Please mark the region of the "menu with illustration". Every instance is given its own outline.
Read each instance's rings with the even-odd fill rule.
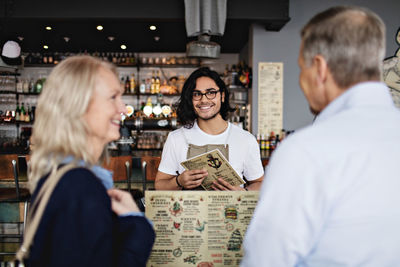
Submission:
[[[203,169],[207,169],[208,175],[203,181],[201,185],[206,190],[213,190],[211,187],[215,179],[221,178],[229,183],[234,186],[240,185],[245,183],[243,179],[239,175],[233,168],[223,155],[217,148],[213,150],[202,154],[189,159],[180,163],[186,170]]]
[[[243,255],[243,239],[258,200],[259,192],[253,191],[146,191],[146,216],[152,221],[156,234],[156,239],[147,266],[151,267],[160,266],[204,267],[231,266],[239,266]]]

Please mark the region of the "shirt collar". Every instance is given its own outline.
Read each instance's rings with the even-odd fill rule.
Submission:
[[[392,106],[394,105],[390,94],[389,90],[385,84],[381,82],[362,82],[348,89],[343,93],[326,106],[320,114],[315,118],[314,124],[321,122],[342,111],[356,106]]]
[[[95,175],[102,183],[103,185],[107,190],[112,188],[113,186],[113,177],[112,179],[113,174],[114,173],[98,165],[93,165],[91,166],[84,161],[82,160],[78,160],[80,161],[77,161],[78,166],[81,166],[86,167],[92,171]],[[67,164],[73,161],[75,157],[71,156],[67,156],[62,162],[63,164]]]

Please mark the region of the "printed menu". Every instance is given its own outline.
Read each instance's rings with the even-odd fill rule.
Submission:
[[[213,150],[202,154],[189,159],[180,163],[186,170],[203,169],[207,169],[208,175],[203,181],[201,185],[205,190],[214,190],[211,188],[213,181],[219,178],[222,178],[230,184],[235,186],[240,185],[245,183],[244,181],[237,173],[223,155],[217,148]]]
[[[184,267],[239,266],[243,255],[243,239],[258,200],[259,192],[253,191],[146,191],[146,217],[152,220],[156,235],[156,240],[147,265],[148,267],[163,266]]]
[[[268,136],[272,130],[276,133],[281,131],[283,123],[283,63],[279,62],[259,62],[258,73],[258,134],[268,134]]]

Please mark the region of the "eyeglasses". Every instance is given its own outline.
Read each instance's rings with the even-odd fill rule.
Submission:
[[[210,100],[214,99],[219,91],[220,90],[211,90],[204,93],[199,92],[201,91],[193,91],[192,96],[193,100],[197,100],[195,101],[201,100],[203,96],[206,96],[207,99]]]

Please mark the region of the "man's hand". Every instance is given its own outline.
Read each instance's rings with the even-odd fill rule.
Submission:
[[[214,190],[219,191],[245,191],[245,189],[239,186],[233,186],[221,178],[218,178],[218,179],[214,181],[212,186],[211,186]]]
[[[186,189],[193,189],[201,185],[201,184],[204,179],[208,174],[208,172],[204,169],[201,169],[197,170],[187,170],[181,173],[177,178],[180,185],[181,185]]]

